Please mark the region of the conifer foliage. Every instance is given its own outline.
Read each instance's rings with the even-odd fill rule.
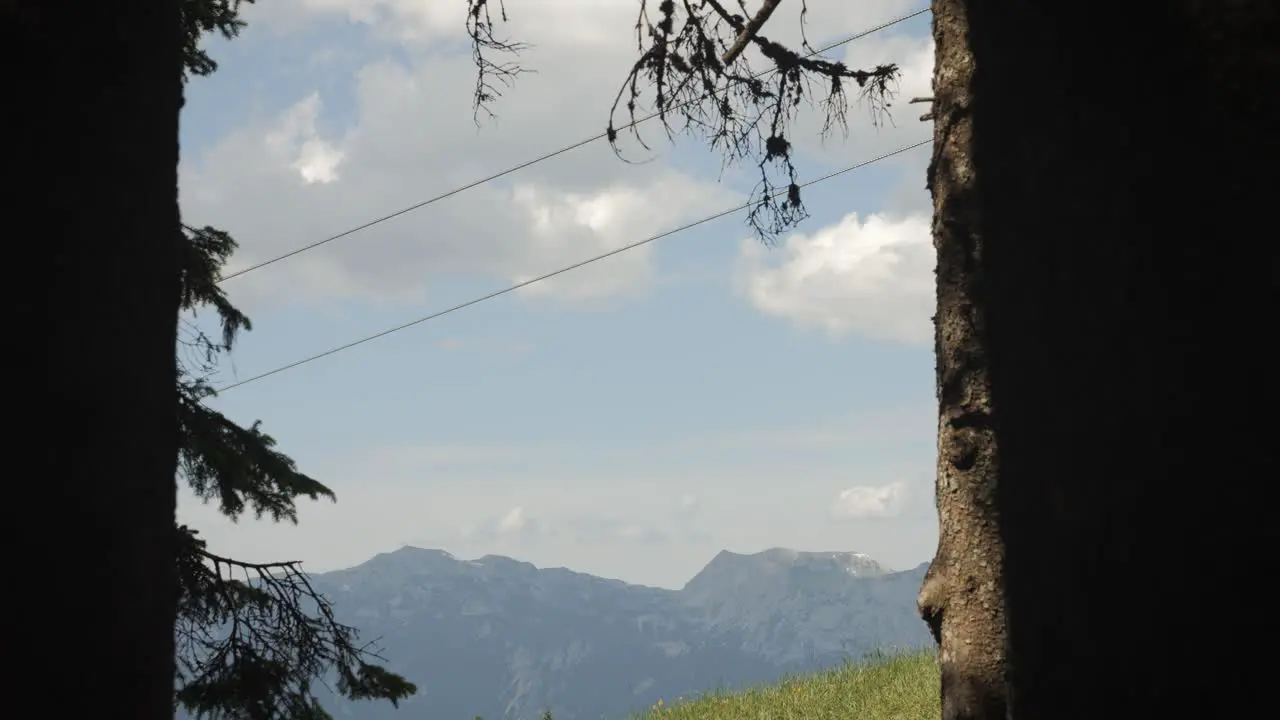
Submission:
[[[180,597],[175,632],[178,654],[175,703],[197,717],[225,720],[319,720],[331,717],[318,703],[312,685],[323,681],[348,698],[399,701],[417,691],[414,684],[380,666],[376,648],[359,640],[356,629],[338,622],[329,601],[316,591],[298,562],[249,563],[213,553],[194,528],[179,525],[180,547],[178,558]],[[252,328],[249,318],[234,306],[217,283],[221,270],[237,246],[233,238],[219,229],[184,225],[179,240],[182,320],[178,340],[179,477],[201,499],[214,504],[229,518],[238,519],[246,513],[276,521],[297,522],[296,500],[336,499],[330,488],[298,470],[293,460],[275,448],[275,440],[256,423],[243,427],[205,404],[216,394],[209,381],[221,356],[230,351],[239,333]],[[201,37],[213,31],[232,39],[243,26],[239,0],[182,0],[187,79],[215,72],[217,64],[200,46]],[[215,313],[218,331],[212,336],[190,319],[202,310]]]
[[[254,720],[329,718],[312,693],[312,683],[334,679],[338,693],[352,699],[386,699],[395,703],[416,691],[411,683],[380,666],[375,648],[360,641],[354,628],[338,622],[328,601],[315,590],[297,562],[249,563],[213,553],[195,529],[180,525],[179,577],[181,590],[176,628],[178,663],[177,703],[199,717]],[[235,520],[247,512],[276,521],[297,522],[296,499],[335,499],[333,491],[298,470],[291,458],[275,449],[275,441],[255,423],[245,428],[205,404],[215,393],[208,380],[220,356],[230,351],[239,331],[252,329],[249,319],[232,304],[217,283],[221,268],[237,245],[227,233],[213,228],[183,226],[181,276],[182,310],[190,315],[209,308],[217,315],[219,333],[212,337],[189,319],[183,321],[179,341],[179,475],[199,498],[215,504],[224,515]]]

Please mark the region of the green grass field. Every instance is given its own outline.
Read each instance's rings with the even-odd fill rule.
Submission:
[[[941,716],[939,671],[934,653],[894,655],[809,676],[789,678],[776,685],[757,688],[735,693],[711,693],[701,698],[664,700],[636,719],[638,720],[935,720]]]

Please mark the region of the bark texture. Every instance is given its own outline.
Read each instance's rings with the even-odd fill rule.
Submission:
[[[1280,285],[1280,254],[1275,240],[1280,78],[1280,26],[1275,2],[1184,0],[1126,8],[1094,1],[1066,3],[935,0],[937,145],[931,171],[938,256],[939,506],[942,532],[936,566],[922,593],[922,611],[940,627],[946,717],[985,718],[1045,719],[1248,716],[1269,707],[1276,655],[1258,644],[1270,628],[1269,568],[1274,568],[1277,386],[1271,351]],[[1006,652],[976,641],[1003,612]],[[990,603],[990,615],[974,611],[973,603]]]
[[[933,231],[937,258],[937,312],[935,323],[936,388],[939,404],[936,498],[940,524],[939,545],[920,592],[919,606],[939,645],[944,720],[1003,718],[1006,713],[1003,598],[998,584],[1004,557],[994,499],[1000,461],[991,417],[990,382],[981,294],[984,281],[981,209],[976,196],[978,179],[971,156],[973,126],[970,112],[974,62],[966,42],[967,10],[962,3],[934,3],[935,68],[934,142],[929,181],[935,207]]]
[[[173,717],[175,577],[176,366],[178,200],[177,196],[178,120],[182,94],[178,3],[117,0],[77,3],[54,0],[7,0],[1,4],[8,147],[3,169],[11,302],[20,347],[8,411],[18,427],[10,432],[9,531],[18,537],[11,547],[5,636],[12,667],[5,674],[7,715],[17,717],[38,706],[43,712],[88,717],[110,714],[147,720]],[[18,460],[42,447],[43,471],[15,472]],[[49,376],[44,390],[35,387],[34,377]]]

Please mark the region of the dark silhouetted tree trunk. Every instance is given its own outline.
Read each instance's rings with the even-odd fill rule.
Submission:
[[[1248,716],[1274,706],[1270,569],[1275,567],[1276,388],[1273,354],[1280,259],[1274,210],[1280,157],[1280,49],[1276,2],[1170,2],[1131,8],[1098,2],[1050,3],[935,0],[935,149],[930,173],[938,253],[939,551],[920,603],[942,637],[944,718],[1003,719],[1006,705],[1014,720]]]
[[[26,708],[78,717],[109,715],[150,720],[173,716],[175,579],[176,362],[174,350],[178,302],[178,239],[177,164],[182,62],[178,3],[111,0],[76,3],[53,0],[7,0],[0,5],[3,39],[6,148],[4,166],[6,264],[17,322],[7,413],[10,420],[7,524],[19,541],[7,546],[5,625],[7,715],[26,714]],[[48,457],[42,471],[21,461],[34,452]],[[36,377],[48,372],[46,391],[36,389]]]

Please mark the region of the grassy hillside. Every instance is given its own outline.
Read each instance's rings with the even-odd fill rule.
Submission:
[[[848,720],[853,717],[871,720],[935,720],[941,716],[939,671],[934,653],[887,656],[863,664],[851,665],[809,676],[786,679],[778,685],[757,688],[738,693],[714,693],[692,700],[662,701],[636,720],[823,720]]]

